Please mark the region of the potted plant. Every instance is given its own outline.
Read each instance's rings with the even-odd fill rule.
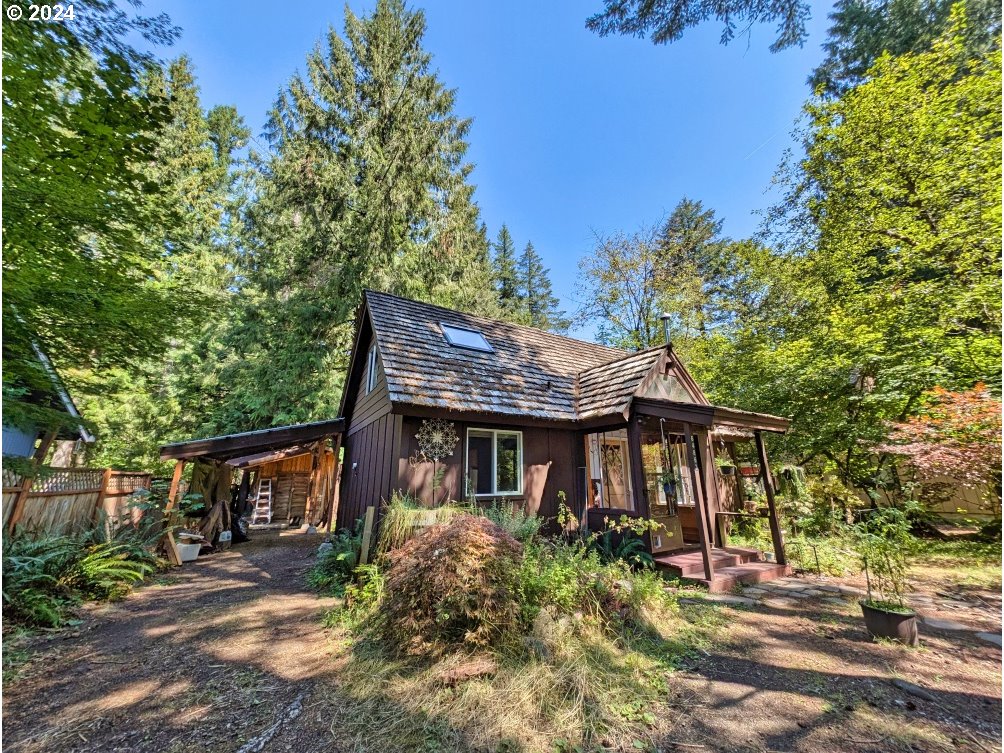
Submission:
[[[729,456],[725,452],[720,452],[714,457],[714,462],[720,473],[724,476],[731,476],[735,474],[736,470],[735,464]]]
[[[910,646],[916,646],[918,642],[917,615],[904,601],[906,583],[906,555],[912,543],[908,510],[892,507],[884,507],[870,511],[853,528],[855,547],[866,577],[867,598],[860,601],[866,626],[871,636],[892,639]]]

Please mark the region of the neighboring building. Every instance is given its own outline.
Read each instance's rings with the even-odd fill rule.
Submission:
[[[94,437],[85,429],[81,416],[58,374],[46,355],[41,349],[33,345],[34,352],[50,383],[47,389],[35,391],[23,398],[25,402],[65,414],[71,420],[63,422],[63,426],[53,431],[47,431],[47,427],[30,423],[24,426],[2,425],[2,454],[7,457],[30,458],[35,454],[37,443],[41,440],[45,449],[55,440],[70,442],[75,444],[79,442],[90,443],[94,441]]]
[[[738,578],[760,580],[784,571],[783,546],[773,503],[773,489],[760,432],[785,432],[788,419],[711,405],[670,345],[630,353],[518,325],[488,319],[367,290],[360,312],[342,405],[345,451],[336,525],[344,528],[399,489],[432,506],[448,498],[488,504],[501,500],[553,519],[562,496],[583,527],[603,529],[605,519],[622,515],[650,517],[664,526],[649,542],[660,562],[683,575],[703,575],[710,586],[729,587]],[[739,476],[718,471],[715,454],[735,460],[734,442],[752,440],[757,444],[769,505],[758,513],[770,518],[778,566],[754,562],[751,553],[724,549],[724,522],[742,512],[743,485]],[[438,449],[442,456],[434,459],[422,452],[422,429],[458,437],[455,446]]]

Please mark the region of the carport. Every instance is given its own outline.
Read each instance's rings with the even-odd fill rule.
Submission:
[[[191,462],[210,463],[223,472],[241,469],[243,473],[238,493],[238,510],[243,509],[252,490],[252,476],[260,477],[263,469],[281,469],[284,464],[293,463],[302,469],[306,484],[302,520],[310,524],[329,524],[334,518],[340,472],[340,453],[345,421],[341,418],[192,440],[161,446],[161,460],[176,460],[168,495],[167,512],[177,506],[182,478],[186,465]],[[175,564],[180,564],[172,534],[168,534],[168,555]],[[292,497],[293,491],[291,487],[285,513],[291,517],[293,510]],[[269,495],[273,494],[269,483]]]

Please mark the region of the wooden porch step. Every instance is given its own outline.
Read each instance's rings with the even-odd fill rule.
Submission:
[[[703,556],[699,548],[681,551],[659,555],[654,557],[657,567],[682,578],[690,578],[694,576],[704,576]],[[715,548],[711,552],[713,570],[716,574],[720,570],[760,561],[760,555],[757,550],[734,547],[729,547],[725,549]]]
[[[724,568],[714,571],[714,577],[710,583],[705,579],[687,579],[707,587],[710,593],[724,593],[732,591],[737,585],[754,585],[790,575],[791,571],[791,566],[765,562],[750,562],[737,566]]]

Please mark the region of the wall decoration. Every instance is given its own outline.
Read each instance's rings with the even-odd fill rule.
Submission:
[[[422,421],[422,425],[416,434],[419,450],[425,458],[436,462],[445,457],[451,456],[454,452],[459,440],[454,423],[443,419],[427,419]]]

